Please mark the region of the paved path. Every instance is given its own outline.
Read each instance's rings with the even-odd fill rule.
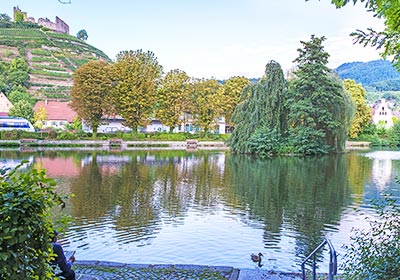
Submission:
[[[184,280],[188,279],[193,280],[219,279],[224,280],[262,280],[266,279],[279,280],[297,280],[301,279],[300,274],[278,273],[264,270],[248,269],[237,269],[232,267],[214,266],[182,265],[158,265],[136,264],[128,264],[109,262],[85,261],[78,261],[74,266],[77,276],[77,280],[123,280],[127,279],[150,280]]]

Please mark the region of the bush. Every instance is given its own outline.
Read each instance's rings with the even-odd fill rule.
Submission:
[[[275,155],[280,153],[284,142],[280,134],[274,130],[272,131],[261,130],[257,130],[249,139],[249,152],[253,154],[257,154],[261,156],[266,156]]]
[[[70,132],[65,132],[63,131],[59,133],[56,137],[57,140],[77,140],[77,136],[74,133]]]
[[[48,133],[47,137],[48,139],[52,139],[53,140],[57,138],[57,132],[54,130],[50,130]]]
[[[9,130],[7,131],[0,131],[0,139],[5,140],[18,140],[22,138],[32,138],[37,139],[38,137],[37,133],[33,132],[29,132],[21,130]]]
[[[344,258],[343,268],[349,279],[398,279],[400,272],[400,218],[400,206],[393,200],[385,197],[384,201],[380,203],[375,202],[378,218],[369,220],[370,228],[365,230],[357,229],[353,230],[353,235],[351,239],[353,243],[345,248],[347,252]]]
[[[55,193],[54,188],[55,184],[54,180],[47,178],[44,171],[38,171],[34,169],[27,172],[18,172],[18,167],[8,173],[1,169],[0,180],[0,217],[1,221],[0,226],[0,279],[53,279],[54,274],[52,269],[49,264],[52,257],[52,247],[50,243],[53,228],[50,215],[50,209],[54,206],[62,203],[62,199]]]
[[[122,140],[127,141],[131,141],[133,139],[132,134],[128,133],[122,133],[121,138]]]

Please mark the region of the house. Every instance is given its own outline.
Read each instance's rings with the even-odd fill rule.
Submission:
[[[131,132],[130,128],[125,126],[124,123],[125,120],[120,116],[113,117],[104,117],[102,120],[102,124],[98,127],[97,132],[100,133]],[[186,115],[180,118],[181,124],[173,129],[173,133],[186,132],[192,133],[196,133],[200,131],[199,127],[195,125],[191,117]],[[141,128],[138,131],[146,133],[165,132],[169,132],[170,127],[165,125],[155,118],[151,118],[147,126]],[[217,129],[209,132],[213,133],[224,134],[226,133],[225,126],[225,118],[222,117],[218,119]],[[83,121],[82,126],[83,131],[88,132],[92,131],[90,127]]]
[[[9,100],[2,91],[1,93],[0,91],[0,116],[8,116],[8,113],[9,111],[13,106],[11,102]]]
[[[372,123],[379,126],[382,126],[387,129],[391,128],[393,125],[393,118],[397,118],[397,115],[392,111],[390,107],[390,103],[385,100],[386,99],[382,99],[378,101],[372,106]]]
[[[77,116],[77,113],[70,107],[70,103],[68,102],[48,101],[39,101],[35,104],[34,109],[35,113],[39,111],[43,107],[46,113],[46,118],[43,122],[42,128],[49,128],[64,129],[66,124],[71,124]]]
[[[102,120],[101,121],[102,124],[97,128],[97,132],[100,133],[109,133],[124,132],[128,132],[132,130],[128,127],[124,126],[124,120],[122,117],[118,116],[103,116]],[[83,120],[82,123],[82,130],[85,132],[92,132],[92,130],[90,126]]]

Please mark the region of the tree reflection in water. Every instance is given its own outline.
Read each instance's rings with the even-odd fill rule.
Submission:
[[[11,159],[34,155],[37,167],[56,167],[59,158],[62,165],[68,163],[63,182],[75,195],[68,206],[75,221],[70,233],[72,242],[76,241],[82,247],[89,247],[90,239],[87,232],[109,232],[113,238],[110,242],[121,244],[135,243],[137,247],[151,244],[153,238],[157,237],[166,225],[183,227],[193,213],[204,216],[221,213],[221,209],[250,227],[262,228],[264,249],[268,252],[290,250],[297,263],[317,246],[327,232],[336,232],[344,211],[363,194],[365,182],[370,179],[371,161],[364,157],[350,154],[320,157],[281,157],[264,159],[221,152],[199,151],[192,152],[180,151],[118,151],[108,152],[97,151],[93,152],[46,152],[11,155]],[[293,244],[289,249],[282,240],[289,238]],[[238,245],[242,240],[232,240],[232,246]],[[217,248],[221,250],[231,250],[231,248]],[[210,228],[219,226],[209,224]]]

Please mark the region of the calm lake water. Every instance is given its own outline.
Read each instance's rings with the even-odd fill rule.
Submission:
[[[383,192],[391,192],[395,198],[400,198],[400,188],[394,179],[400,171],[400,151],[354,151],[343,155],[312,158],[284,157],[265,159],[234,155],[221,151],[59,151],[25,151],[1,150],[0,155],[0,165],[12,166],[22,159],[27,159],[30,167],[45,168],[49,177],[57,179],[59,193],[74,193],[75,197],[69,200],[65,211],[75,218],[62,240],[66,250],[77,250],[76,258],[80,260],[97,260],[136,263],[220,265],[241,268],[255,268],[249,257],[251,253],[263,252],[264,256],[262,269],[299,272],[302,259],[318,245],[324,236],[328,236],[339,253],[339,263],[344,253],[342,246],[349,243],[352,227],[367,227],[366,217],[373,215],[370,199],[379,198]],[[328,256],[326,251],[320,258],[321,264],[319,271],[327,271]]]

